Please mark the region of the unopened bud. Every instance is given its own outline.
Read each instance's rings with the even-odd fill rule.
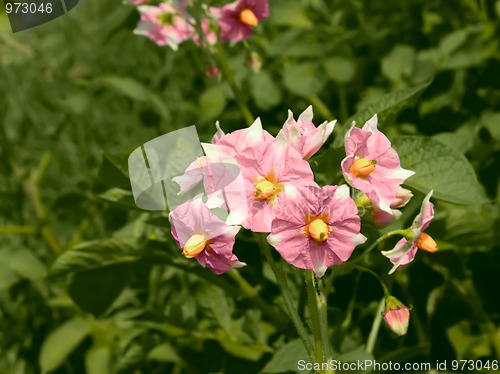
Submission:
[[[409,319],[410,316],[409,311],[399,300],[392,296],[387,296],[385,303],[385,308],[384,319],[391,330],[400,336],[405,335],[408,329]]]

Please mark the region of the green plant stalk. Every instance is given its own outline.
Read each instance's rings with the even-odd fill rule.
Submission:
[[[315,282],[314,274],[312,270],[305,270],[305,276],[308,298],[309,305],[311,318],[312,322],[312,327],[314,339],[315,351],[315,362],[320,365],[324,362],[323,341],[323,336],[325,332],[322,331],[320,320],[320,307]]]
[[[367,342],[366,348],[366,352],[372,354],[373,352],[376,341],[380,327],[383,316],[382,314],[384,309],[385,303],[385,298],[384,296],[381,300],[377,309],[375,317],[371,328]]]
[[[229,85],[243,114],[248,126],[250,126],[254,122],[254,118],[247,106],[239,89],[234,78],[234,76],[227,59],[220,36],[218,36],[217,47],[217,54],[219,61],[221,67],[225,78]]]
[[[44,172],[46,169],[51,158],[51,153],[47,152],[43,157],[39,165],[31,177],[25,180],[24,173],[16,164],[12,163],[12,168],[16,176],[22,185],[24,193],[30,201],[36,216],[40,229],[40,233],[42,237],[52,250],[54,254],[59,255],[62,251],[62,246],[54,235],[51,229],[47,224],[47,214],[39,192],[39,185]]]
[[[283,298],[287,312],[295,327],[299,336],[302,341],[307,352],[311,360],[314,360],[314,350],[308,336],[307,331],[295,308],[290,294],[288,291],[286,279],[284,272],[276,263],[272,257],[269,245],[264,235],[258,235],[260,249],[269,263],[275,276]]]

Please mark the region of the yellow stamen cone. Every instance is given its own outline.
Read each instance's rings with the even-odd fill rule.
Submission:
[[[433,238],[429,235],[423,232],[422,232],[417,240],[417,245],[419,248],[432,253],[437,251],[437,245]]]
[[[204,236],[199,234],[194,234],[196,235],[191,236],[189,240],[186,243],[183,250],[183,254],[184,254],[186,258],[193,258],[197,256],[205,249],[206,245],[206,241]]]
[[[308,228],[309,234],[313,240],[320,241],[324,241],[328,238],[329,234],[329,227],[323,220],[319,219],[316,219],[310,223]]]
[[[259,199],[266,199],[272,196],[275,192],[275,188],[274,184],[266,180],[263,180],[256,185],[254,191],[254,196]]]
[[[249,9],[245,9],[240,12],[239,17],[240,21],[244,24],[252,27],[258,24],[258,20],[254,13]]]
[[[375,170],[375,167],[376,161],[368,158],[360,158],[355,161],[348,170],[356,177],[363,176],[367,176]]]

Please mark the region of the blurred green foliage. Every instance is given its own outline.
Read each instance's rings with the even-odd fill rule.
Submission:
[[[246,126],[229,87],[221,78],[206,78],[205,73],[213,64],[213,58],[189,41],[175,52],[132,34],[139,17],[133,6],[109,0],[83,1],[70,14],[31,30],[12,35],[5,12],[0,15],[0,373],[26,373],[277,373],[297,371],[297,360],[307,357],[284,310],[275,279],[248,232],[238,235],[234,253],[249,266],[219,277],[182,256],[172,239],[166,214],[139,211],[134,205],[127,176],[127,152],[164,133],[195,124],[202,141],[210,141],[218,119],[226,133]],[[264,127],[276,136],[290,109],[297,115],[313,103],[316,121],[339,119],[336,135],[311,162],[318,183],[339,183],[342,137],[353,119],[361,124],[378,112],[381,130],[394,140],[404,166],[418,172],[407,184],[416,194],[399,221],[381,231],[364,223],[364,233],[372,242],[384,231],[407,226],[416,214],[424,191],[435,188],[436,216],[428,232],[438,241],[440,251],[434,254],[419,253],[413,263],[390,278],[388,260],[374,252],[364,263],[383,277],[397,297],[412,307],[408,336],[397,338],[387,329],[381,329],[374,354],[379,362],[433,362],[446,359],[500,360],[500,304],[496,287],[500,282],[499,232],[500,96],[500,54],[499,49],[500,1],[446,0],[371,1],[351,0],[270,0],[271,16],[257,28],[249,42],[225,47],[231,67],[253,115],[261,117]],[[329,334],[335,359],[344,360],[373,357],[363,350],[383,291],[369,274],[350,269],[347,263],[328,271],[322,281],[328,296]],[[300,313],[304,315],[306,299],[301,272],[287,265],[285,270]],[[245,64],[250,50],[259,53],[263,68],[256,74]],[[239,274],[251,284],[256,293],[243,292]],[[446,160],[450,168],[435,169],[435,159]]]

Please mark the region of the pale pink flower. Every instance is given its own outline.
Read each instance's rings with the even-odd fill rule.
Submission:
[[[346,156],[341,164],[344,177],[349,184],[354,187],[365,193],[371,201],[381,209],[388,213],[392,213],[390,205],[394,200],[401,184],[415,172],[401,168],[398,154],[391,146],[389,139],[377,129],[377,116],[375,115],[361,129],[353,126],[348,132],[345,137]]]
[[[213,159],[222,159],[230,158],[240,153],[247,148],[262,142],[274,141],[274,137],[265,130],[263,130],[261,122],[258,117],[250,127],[232,132],[233,133],[226,134],[221,130],[218,122],[216,123],[217,131],[212,140],[212,144],[202,143],[205,153]]]
[[[173,50],[177,50],[179,44],[192,36],[194,32],[193,29],[184,18],[177,14],[176,10],[169,3],[162,3],[158,6],[154,6],[142,5],[137,7],[141,14],[141,18],[134,33],[146,36],[156,43],[161,46],[165,45],[169,45]]]
[[[292,145],[302,156],[306,160],[316,153],[326,141],[332,132],[337,121],[326,122],[326,121],[317,128],[312,122],[313,114],[312,106],[309,106],[299,117],[297,121],[294,120],[292,111],[289,110],[289,116],[280,132],[284,134],[290,145]]]
[[[287,143],[285,137],[281,136],[274,141],[265,141],[246,148],[234,156],[242,172],[246,195],[240,204],[247,204],[248,210],[247,218],[241,223],[244,227],[255,232],[269,232],[271,228],[271,223],[275,215],[275,209],[285,195],[293,196],[297,188],[314,183],[314,177],[309,163],[301,158],[300,154]]]
[[[281,202],[276,217],[272,222],[271,233],[268,237],[268,242],[275,247],[285,261],[299,268],[312,270],[319,276],[323,276],[329,266],[340,264],[348,260],[356,246],[365,242],[366,238],[360,233],[360,218],[357,214],[357,207],[349,195],[349,189],[347,185],[340,186],[326,186],[322,188],[311,186],[300,188],[295,196],[288,197]]]
[[[408,329],[409,321],[410,314],[408,309],[398,300],[394,296],[389,296],[386,300],[386,310],[384,314],[384,319],[391,330],[400,336],[405,335]]]
[[[390,275],[396,270],[409,263],[413,260],[417,252],[418,248],[431,252],[435,252],[437,250],[437,246],[434,240],[429,235],[424,232],[428,227],[434,215],[434,207],[430,200],[433,191],[431,190],[428,195],[424,198],[420,212],[415,218],[411,227],[414,239],[409,242],[407,238],[403,238],[396,244],[395,248],[389,251],[382,251],[381,253],[390,259],[394,266],[389,272]]]
[[[235,7],[231,4],[227,4],[222,8],[220,17],[217,22],[218,22],[221,32],[221,37],[223,41],[232,40],[235,42],[241,41],[250,37],[252,33],[252,28],[264,19],[269,16],[269,5],[267,0],[239,0]]]
[[[201,202],[201,198],[188,201],[177,207],[169,216],[172,223],[172,234],[179,248],[183,249],[183,254],[188,258],[196,258],[203,267],[209,267],[217,274],[221,274],[229,270],[234,267],[241,267],[247,264],[239,262],[237,257],[232,253],[236,235],[240,228],[236,226],[229,226],[223,221],[213,214],[207,206]]]

